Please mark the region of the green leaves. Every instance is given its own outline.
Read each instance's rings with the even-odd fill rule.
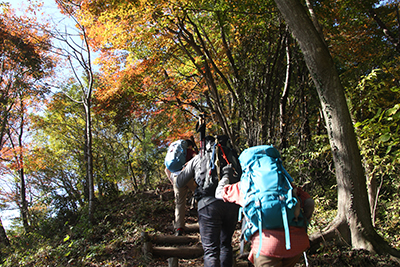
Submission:
[[[379,223],[391,221],[394,218],[386,211],[385,202],[398,208],[398,204],[385,200],[391,197],[392,192],[397,192],[400,185],[397,178],[400,172],[398,159],[400,155],[399,151],[400,147],[400,135],[399,131],[400,119],[400,106],[399,102],[400,98],[399,91],[396,82],[391,75],[387,71],[379,70],[373,70],[369,75],[363,76],[357,86],[357,90],[349,93],[350,104],[357,134],[364,167],[368,180],[380,181],[382,187],[378,190],[379,196],[378,209],[376,217],[378,231],[387,232],[393,232],[393,229],[385,223]]]
[[[390,140],[391,134],[389,133],[385,133],[379,137],[378,141],[382,142],[386,142]]]
[[[62,240],[65,242],[69,240],[70,238],[69,234],[68,236],[67,234],[66,237]]]
[[[388,117],[394,116],[393,117],[393,119],[399,118],[400,117],[400,113],[398,113],[398,111],[400,108],[400,104],[396,104],[395,106],[391,108],[386,111]]]

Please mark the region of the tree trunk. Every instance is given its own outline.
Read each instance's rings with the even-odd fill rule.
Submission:
[[[89,211],[88,214],[89,220],[92,224],[94,219],[93,217],[95,208],[94,179],[93,169],[92,136],[91,105],[92,95],[94,83],[94,78],[93,69],[91,63],[91,49],[89,45],[88,35],[84,26],[77,20],[77,11],[82,7],[79,5],[71,5],[70,1],[56,0],[56,2],[63,13],[67,14],[72,20],[74,20],[78,29],[78,33],[82,39],[81,45],[70,40],[71,36],[67,32],[59,37],[72,51],[62,49],[68,56],[69,63],[77,81],[79,81],[81,92],[81,101],[76,101],[83,105],[85,113],[85,147],[84,147],[86,171],[86,181],[85,190],[87,190],[88,198],[88,207]],[[77,73],[78,68],[71,62],[74,60],[78,62],[83,71],[84,79]]]
[[[377,200],[377,183],[375,175],[372,173],[370,173],[370,177],[371,176],[368,180],[367,184],[369,199],[370,208],[372,224],[375,226],[375,210],[376,205],[375,204]]]
[[[371,220],[365,176],[361,161],[361,157],[342,86],[332,58],[327,47],[308,16],[305,7],[301,5],[300,0],[275,0],[277,5],[289,27],[293,35],[297,40],[302,50],[306,63],[318,92],[328,132],[335,167],[338,190],[338,211],[337,216],[328,230],[336,229],[342,232],[344,238],[356,249],[365,249],[379,253],[389,253],[400,258],[400,252],[390,247],[376,232],[372,225]],[[350,236],[346,236],[347,231],[342,229],[343,225],[348,225]]]
[[[370,206],[371,218],[373,226],[375,226],[376,210],[379,198],[379,193],[383,183],[384,178],[382,176],[380,180],[379,187],[376,175],[373,170],[375,166],[371,163],[372,164],[366,164],[367,181],[367,185],[369,200]]]
[[[132,164],[131,160],[129,160],[130,158],[128,153],[128,162],[127,160],[128,164],[128,167],[131,173],[131,180],[133,184],[134,188],[134,190],[137,190],[138,189],[138,185],[134,170]]]
[[[28,213],[28,207],[26,197],[26,189],[24,172],[24,168],[22,166],[20,170],[19,169],[20,179],[20,187],[21,185],[20,196],[21,206],[20,208],[23,224],[25,231],[25,232],[29,232]]]
[[[286,72],[286,76],[284,88],[280,101],[279,105],[280,113],[280,138],[281,136],[280,149],[282,149],[287,148],[288,144],[287,135],[287,117],[286,106],[289,93],[290,85],[290,81],[292,68],[291,67],[292,63],[291,61],[290,40],[290,36],[289,33],[286,39],[286,57],[287,61]]]
[[[0,243],[6,245],[4,246],[9,246],[10,244],[10,242],[7,236],[6,232],[2,223],[1,217],[0,219]]]
[[[93,223],[94,217],[93,218],[95,207],[95,202],[94,185],[93,164],[92,141],[91,117],[91,115],[90,98],[88,98],[84,100],[84,101],[86,120],[86,125],[85,130],[87,146],[86,148],[87,150],[87,178],[88,182],[89,202],[89,220],[92,224]]]
[[[25,232],[29,232],[29,224],[28,219],[29,215],[28,210],[28,204],[26,198],[26,184],[24,170],[24,161],[23,148],[22,150],[23,144],[24,122],[24,105],[22,100],[22,98],[20,102],[21,104],[21,116],[20,127],[18,137],[18,145],[20,148],[17,161],[18,159],[19,168],[18,172],[20,177],[20,198],[21,204],[20,208],[23,224],[25,231]]]

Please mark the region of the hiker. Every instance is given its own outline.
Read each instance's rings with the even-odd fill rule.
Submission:
[[[215,267],[220,266],[229,267],[233,266],[233,254],[231,242],[236,226],[239,206],[233,203],[225,202],[223,200],[215,198],[215,190],[218,184],[218,174],[223,178],[227,179],[233,183],[239,181],[241,174],[241,168],[236,154],[234,150],[228,148],[223,142],[221,146],[216,145],[215,137],[207,136],[205,139],[205,147],[204,154],[197,155],[185,165],[183,169],[177,177],[175,181],[178,188],[182,188],[194,178],[198,186],[195,192],[195,196],[198,202],[198,218],[199,228],[204,254],[204,267]],[[218,159],[223,167],[228,162],[234,167],[225,172],[214,165],[214,161],[210,162],[209,158],[214,159]],[[220,154],[223,154],[224,158],[220,158]],[[218,151],[218,154],[213,152]]]
[[[185,220],[186,208],[186,200],[188,191],[194,192],[197,186],[193,179],[187,183],[184,187],[178,188],[174,182],[175,177],[180,173],[180,170],[172,172],[166,167],[165,172],[168,178],[173,186],[175,202],[175,211],[174,230],[176,236],[182,236],[184,233]],[[192,140],[185,140],[187,145],[185,162],[187,162],[193,158],[196,154],[194,149],[195,145]]]
[[[302,254],[309,246],[309,239],[305,227],[301,227],[289,226],[290,232],[290,239],[293,240],[290,250],[287,250],[285,246],[285,233],[283,228],[275,229],[262,229],[262,245],[259,249],[260,238],[258,230],[251,237],[251,249],[248,260],[253,263],[255,267],[277,266],[286,267],[292,267],[298,262]],[[225,201],[235,203],[243,207],[244,203],[244,194],[240,189],[241,182],[234,184],[229,184],[225,181],[221,180],[217,189],[221,194],[216,196],[221,198]],[[307,219],[309,221],[314,210],[314,201],[307,192],[303,191],[300,187],[296,187],[294,191],[301,203],[300,207],[304,210],[304,215]],[[260,255],[257,257],[257,252]]]

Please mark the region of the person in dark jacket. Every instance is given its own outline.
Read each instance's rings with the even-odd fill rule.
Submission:
[[[225,202],[221,199],[215,198],[215,188],[214,193],[202,196],[198,199],[198,217],[199,227],[204,253],[204,267],[213,267],[220,266],[229,267],[233,266],[232,237],[236,228],[239,206],[233,203]],[[186,186],[193,178],[198,185],[204,183],[199,180],[203,178],[200,172],[204,172],[201,155],[197,155],[187,163],[175,179],[176,186],[179,188]],[[236,164],[237,175],[233,175],[233,168],[228,164],[229,168],[225,167],[221,170],[221,175],[222,179],[234,180],[234,176],[239,180],[241,173],[240,165],[237,158],[233,153],[229,153],[225,151],[230,162]]]

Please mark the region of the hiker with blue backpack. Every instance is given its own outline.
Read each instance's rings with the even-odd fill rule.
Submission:
[[[175,214],[174,226],[175,236],[182,236],[184,232],[186,209],[186,199],[189,191],[194,192],[197,186],[192,178],[185,186],[180,188],[176,187],[176,183],[174,181],[176,177],[180,172],[185,164],[196,155],[195,148],[195,144],[193,140],[188,139],[186,140],[178,140],[172,143],[169,147],[164,162],[166,167],[165,172],[168,178],[173,186],[175,201],[175,209],[174,216]]]
[[[243,151],[239,158],[243,173],[239,183],[231,184],[226,180],[220,180],[217,190],[217,198],[240,205],[243,216],[242,238],[251,243],[251,250],[248,258],[256,267],[263,266],[269,266],[292,267],[298,262],[303,253],[309,246],[309,241],[306,229],[314,209],[314,202],[308,193],[299,188],[293,186],[293,180],[282,165],[282,161],[279,152],[272,146],[255,146]]]
[[[233,252],[231,243],[233,234],[236,228],[239,206],[233,203],[225,202],[215,197],[218,182],[223,179],[228,180],[231,184],[239,181],[242,172],[236,152],[229,145],[229,141],[226,136],[206,136],[204,142],[203,150],[185,165],[183,169],[177,177],[175,181],[178,188],[184,187],[190,181],[194,178],[197,185],[195,196],[198,202],[198,219],[199,227],[204,254],[204,267],[229,267],[233,266]],[[226,168],[229,164],[230,168]]]

